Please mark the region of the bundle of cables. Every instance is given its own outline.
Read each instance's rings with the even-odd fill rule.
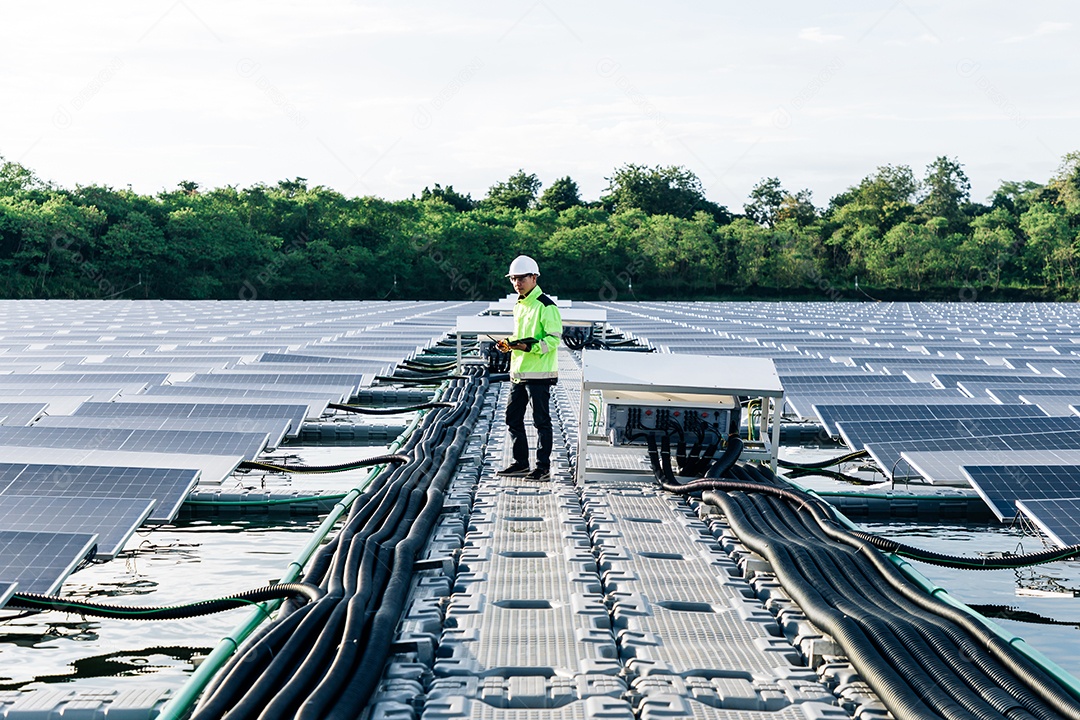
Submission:
[[[409,460],[380,474],[351,508],[349,516],[336,536],[316,554],[303,580],[322,589],[326,595],[311,603],[286,602],[274,622],[265,624],[215,677],[192,714],[192,720],[219,718],[357,718],[377,687],[411,583],[413,568],[441,512],[444,493],[479,415],[488,381],[482,366],[465,368],[466,377],[452,380],[444,397],[453,407],[437,407],[427,414],[400,452]]]
[[[817,628],[831,636],[842,648],[855,668],[897,720],[932,718],[1080,718],[1080,700],[1054,678],[976,618],[924,591],[904,576],[883,552],[945,566],[973,569],[1014,568],[1080,556],[1080,545],[1023,556],[970,558],[941,555],[842,526],[831,507],[811,494],[778,485],[773,475],[754,465],[732,467],[725,479],[705,478],[683,482],[666,473],[661,486],[674,493],[701,494],[702,501],[719,507],[733,532],[747,548],[765,558],[786,592]]]

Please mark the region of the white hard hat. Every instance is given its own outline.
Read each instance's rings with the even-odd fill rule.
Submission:
[[[506,276],[509,277],[513,275],[526,275],[530,274],[539,275],[540,273],[538,265],[535,260],[530,257],[524,255],[520,255],[514,259],[510,265],[509,270]]]

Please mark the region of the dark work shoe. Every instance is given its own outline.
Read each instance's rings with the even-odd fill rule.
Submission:
[[[526,479],[534,481],[550,480],[550,467],[538,466],[526,475]]]
[[[512,463],[511,465],[497,472],[497,475],[513,477],[526,477],[529,473],[529,466],[525,463]]]

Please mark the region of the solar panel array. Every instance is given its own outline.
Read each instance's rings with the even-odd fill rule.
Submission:
[[[1004,520],[1016,516],[1018,501],[1045,500],[1080,497],[1080,465],[972,465],[963,467],[963,471],[970,479],[972,484],[999,518]],[[1080,516],[1073,516],[1074,525]]]
[[[1069,497],[1039,500],[1031,499],[1016,499],[1017,509],[1025,515],[1037,526],[1056,544],[1062,546],[1080,545],[1080,524],[1076,523],[1080,515],[1080,497]]]
[[[649,340],[661,351],[694,354],[734,355],[772,358],[783,383],[789,417],[817,421],[833,436],[847,427],[846,437],[856,449],[867,448],[887,477],[919,477],[968,484],[954,459],[991,454],[996,458],[1060,455],[1080,450],[1080,426],[1067,416],[1080,415],[1071,406],[1080,407],[1080,307],[1074,304],[875,303],[861,302],[806,303],[728,302],[591,303],[607,310],[609,323],[632,336]],[[905,462],[904,457],[917,457],[918,462]]]
[[[439,340],[454,327],[458,315],[478,313],[485,303],[417,302],[88,302],[54,301],[0,301],[0,555],[0,607],[12,591],[53,591],[95,546],[99,557],[115,555],[138,524],[170,522],[196,483],[220,484],[243,458],[254,459],[265,448],[299,436],[304,421],[324,415],[328,404],[348,401],[355,392],[404,357]],[[42,546],[54,552],[55,562],[41,564]]]

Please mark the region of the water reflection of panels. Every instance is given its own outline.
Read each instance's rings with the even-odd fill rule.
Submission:
[[[982,465],[963,466],[963,472],[968,476],[972,485],[1001,521],[1016,516],[1016,504],[1018,500],[1037,500],[1080,497],[1080,465]],[[1076,525],[1079,519],[1074,519],[1072,524]]]
[[[0,496],[29,496],[111,498],[119,497],[132,499],[151,498],[157,503],[146,519],[151,522],[160,523],[171,521],[198,480],[198,470],[126,467],[4,463],[0,467]]]
[[[156,501],[148,498],[100,497],[63,497],[32,495],[0,495],[0,528],[7,530],[96,534],[98,538],[96,557],[110,560],[119,553],[130,536],[148,517]]]
[[[0,530],[0,583],[17,583],[16,591],[21,593],[54,594],[63,582],[94,549],[97,538],[95,534],[12,531]]]
[[[1080,545],[1080,497],[1041,500],[1025,499],[1017,500],[1016,505],[1018,510],[1030,520],[1056,544],[1064,547]]]

